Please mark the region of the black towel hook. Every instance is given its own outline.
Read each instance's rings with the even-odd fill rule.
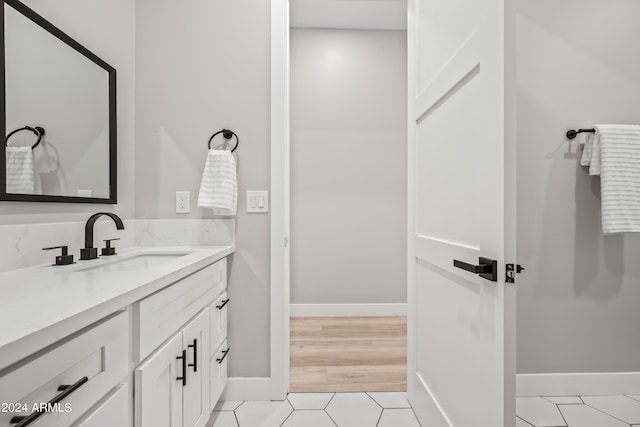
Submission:
[[[228,129],[222,129],[211,136],[208,142],[208,148],[211,149],[211,142],[215,136],[221,133],[222,133],[224,138],[228,140],[235,136],[236,140],[236,144],[234,148],[230,151],[233,152],[238,148],[239,143],[239,139],[237,135],[232,131]]]
[[[8,139],[16,133],[24,130],[28,130],[34,133],[38,138],[35,144],[31,147],[33,149],[32,150],[38,146],[40,144],[42,137],[45,133],[45,129],[41,127],[37,126],[35,127],[25,126],[23,127],[15,130],[9,133],[6,137],[5,147],[6,146],[8,146]]]

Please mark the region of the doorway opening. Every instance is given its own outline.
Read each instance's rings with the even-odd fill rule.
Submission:
[[[406,320],[407,156],[407,31],[353,28],[295,28],[290,29],[290,222],[291,226],[290,301],[290,392],[406,392],[407,342]]]

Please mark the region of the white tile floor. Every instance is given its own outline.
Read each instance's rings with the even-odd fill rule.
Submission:
[[[524,397],[518,398],[516,403],[517,427],[640,427],[640,396],[579,396],[543,397]]]
[[[284,402],[222,402],[217,405],[207,427],[421,427],[418,422],[406,398],[406,393],[381,393],[292,393]]]
[[[297,393],[289,395],[287,400],[280,402],[222,402],[218,404],[207,427],[421,427],[406,399],[406,393]],[[523,397],[517,399],[517,420],[516,427],[640,427],[640,395],[626,396],[565,396]]]

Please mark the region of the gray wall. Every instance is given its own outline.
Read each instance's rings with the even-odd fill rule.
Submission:
[[[130,219],[134,217],[134,71],[135,25],[135,4],[133,0],[96,0],[89,2],[81,0],[25,0],[25,4],[37,12],[117,69],[118,149],[118,205],[39,203],[9,202],[0,202],[0,224],[16,224],[49,223],[86,220],[90,214],[100,210],[115,212],[124,219]]]
[[[270,190],[270,2],[255,0],[213,1],[197,0],[190,2],[188,7],[174,0],[137,0],[136,64],[136,218],[144,219],[197,218],[213,218],[212,212],[195,207],[209,136],[226,126],[239,135],[238,162],[239,203],[236,224],[236,251],[229,274],[229,296],[234,301],[229,320],[229,345],[234,348],[234,356],[229,362],[230,377],[269,377],[270,322],[269,214],[245,214],[245,190]],[[190,190],[192,214],[175,214],[175,190]]]
[[[518,259],[527,269],[518,279],[517,326],[518,373],[640,371],[640,234],[605,236],[601,232],[599,179],[590,176],[579,164],[581,148],[564,140],[566,129],[589,126],[596,123],[638,123],[640,119],[640,55],[637,50],[640,39],[640,2],[633,0],[564,0],[519,0],[518,29]]]
[[[298,304],[374,303],[406,303],[406,90],[407,84],[406,31],[392,31],[307,29],[292,29],[291,34],[291,303]]]

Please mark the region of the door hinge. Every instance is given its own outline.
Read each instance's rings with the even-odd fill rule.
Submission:
[[[518,274],[522,272],[525,268],[518,264],[506,264],[506,269],[505,282],[508,283],[515,283],[515,274]]]

